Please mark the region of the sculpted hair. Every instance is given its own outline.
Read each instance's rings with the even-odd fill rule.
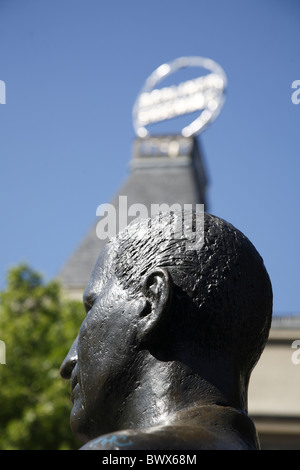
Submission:
[[[111,242],[116,244],[115,273],[123,287],[133,295],[139,295],[144,275],[155,267],[167,268],[173,279],[177,308],[176,320],[182,333],[186,335],[192,344],[197,344],[198,348],[211,354],[222,354],[234,359],[239,374],[249,378],[250,373],[260,356],[268,337],[272,314],[272,289],[270,280],[261,257],[247,237],[226,221],[207,213],[204,214],[204,227],[197,227],[195,212],[160,213],[151,219],[143,219],[127,227]],[[192,250],[187,249],[186,238],[196,233],[198,241]],[[174,226],[183,228],[180,234],[171,231]]]

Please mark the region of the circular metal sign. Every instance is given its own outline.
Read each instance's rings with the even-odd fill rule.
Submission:
[[[200,111],[200,114],[188,125],[181,130],[181,134],[186,137],[198,135],[201,132],[210,124],[214,121],[220,112],[225,100],[225,91],[227,83],[227,79],[224,71],[217,63],[210,59],[201,57],[181,57],[171,62],[163,64],[156,69],[147,79],[144,86],[138,96],[133,108],[133,125],[137,136],[142,138],[149,135],[149,131],[147,127],[155,123],[165,121],[170,119]],[[175,85],[159,88],[156,87],[160,82],[170,75],[179,70],[188,67],[201,67],[209,72],[205,75],[201,75],[197,78],[185,81]]]

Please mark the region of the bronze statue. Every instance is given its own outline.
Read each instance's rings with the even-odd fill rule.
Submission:
[[[84,295],[84,302],[87,313],[76,339],[61,367],[61,376],[71,380],[73,408],[71,414],[71,426],[74,433],[84,444],[81,449],[106,449],[187,450],[210,449],[259,449],[259,443],[254,425],[247,413],[247,394],[250,375],[263,350],[269,334],[272,312],[272,287],[262,259],[248,239],[228,222],[206,213],[204,217],[204,231],[197,239],[193,249],[187,249],[186,235],[195,231],[195,212],[160,214],[130,225],[109,242],[101,252]],[[184,229],[180,237],[169,232],[170,225],[181,218]]]

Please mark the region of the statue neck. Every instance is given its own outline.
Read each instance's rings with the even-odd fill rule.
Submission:
[[[132,390],[119,414],[120,420],[119,429],[148,427],[168,423],[178,411],[190,408],[209,405],[231,406],[235,408],[241,408],[239,401],[235,399],[236,393],[229,379],[221,384],[216,384],[205,373],[201,374],[193,368],[179,361],[165,362],[156,360],[151,354],[144,350],[143,364],[140,368],[141,374],[133,385]],[[219,377],[219,371],[214,366],[214,376]]]

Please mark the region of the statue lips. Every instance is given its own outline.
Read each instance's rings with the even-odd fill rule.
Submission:
[[[71,401],[74,403],[76,399],[76,395],[78,395],[79,387],[79,385],[77,375],[73,375],[73,373],[72,372],[71,379]]]

